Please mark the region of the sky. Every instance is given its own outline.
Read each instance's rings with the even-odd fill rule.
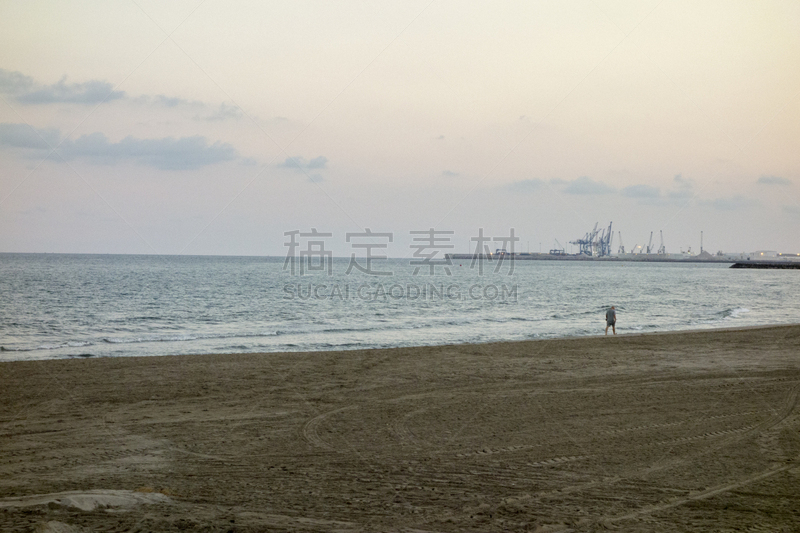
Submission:
[[[468,252],[480,231],[493,238],[517,236],[516,251],[539,252],[568,245],[595,227],[614,226],[612,249],[647,244],[651,232],[662,233],[667,252],[699,251],[701,231],[706,251],[800,250],[800,3],[789,1],[620,1],[484,2],[444,0],[235,2],[134,0],[115,2],[0,2],[0,252],[265,255],[285,256],[293,232],[325,232],[324,247],[340,257],[364,251],[354,246],[366,230],[392,235],[378,239],[393,258],[411,255],[421,231],[434,230],[451,252]]]

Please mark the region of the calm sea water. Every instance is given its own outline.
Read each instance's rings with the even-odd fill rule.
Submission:
[[[409,261],[398,259],[372,263],[372,271],[389,271],[392,275],[378,276],[348,269],[349,259],[333,259],[330,272],[284,269],[284,258],[232,257],[61,255],[43,254],[0,254],[0,361],[57,358],[324,350],[515,340],[603,334],[605,308],[616,305],[619,333],[662,331],[792,323],[800,323],[800,271],[730,269],[725,265],[613,263],[583,263],[528,261],[500,264],[469,265],[469,261],[456,261],[448,273],[438,265],[432,277],[427,266],[416,273]]]

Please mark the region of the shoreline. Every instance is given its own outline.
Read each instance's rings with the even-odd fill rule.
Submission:
[[[358,351],[382,350],[418,349],[441,347],[474,346],[503,344],[508,343],[522,343],[599,338],[607,336],[601,333],[594,335],[579,335],[530,339],[506,340],[452,344],[425,344],[406,346],[376,347],[334,348],[327,350],[265,351],[220,352],[198,353],[194,354],[184,353],[149,355],[144,356],[140,355],[109,356],[101,355],[74,355],[66,357],[34,359],[16,359],[6,360],[0,359],[0,365],[8,363],[76,360],[147,358],[160,357],[179,357],[229,355],[270,355],[324,353],[348,353]],[[620,332],[615,337],[627,337],[689,334],[707,332],[729,332],[775,328],[788,328],[800,325],[799,323],[700,328],[677,330],[638,332]],[[14,353],[18,350],[0,349],[0,353]],[[613,336],[610,332],[609,337]]]

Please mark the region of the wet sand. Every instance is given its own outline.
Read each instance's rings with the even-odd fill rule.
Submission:
[[[798,531],[800,522],[800,326],[361,351],[68,360],[0,363],[0,531],[344,531]]]

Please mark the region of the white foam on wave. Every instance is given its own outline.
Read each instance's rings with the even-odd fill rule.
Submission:
[[[737,307],[735,308],[731,308],[727,309],[722,312],[722,320],[731,320],[739,318],[744,314],[749,313],[750,309],[742,307]]]
[[[87,341],[72,341],[66,343],[68,347],[81,347],[90,346],[94,344],[93,342]]]
[[[268,331],[270,332],[252,333],[205,334],[163,335],[165,336],[150,336],[123,338],[115,337],[106,337],[102,339],[104,342],[112,344],[130,344],[154,342],[182,342],[200,340],[229,339],[235,338],[264,337],[276,336],[283,333],[279,331]]]

